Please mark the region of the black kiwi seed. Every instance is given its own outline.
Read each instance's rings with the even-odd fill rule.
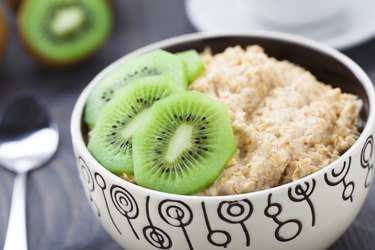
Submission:
[[[112,98],[113,91],[108,91],[107,93],[105,90],[102,94],[102,95],[101,99],[105,101],[106,102],[110,101]]]
[[[161,71],[155,68],[152,68],[144,67],[139,71],[137,70],[133,72],[128,74],[123,78],[124,82],[128,83],[137,78],[147,77],[148,76],[152,76],[161,75],[162,73]]]

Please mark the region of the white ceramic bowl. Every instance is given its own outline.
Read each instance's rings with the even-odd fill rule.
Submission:
[[[324,249],[331,245],[348,227],[360,209],[366,197],[373,177],[375,117],[375,97],[374,88],[369,78],[358,65],[338,51],[306,39],[285,34],[271,33],[229,32],[225,33],[201,33],[182,36],[156,43],[136,51],[120,59],[105,69],[84,89],[77,102],[73,111],[71,129],[73,145],[81,180],[87,197],[94,212],[103,226],[118,243],[127,249],[220,249],[224,247],[228,249]],[[360,136],[353,146],[338,159],[328,166],[313,174],[292,183],[262,191],[247,194],[211,197],[187,196],[164,193],[151,190],[132,184],[110,173],[91,156],[86,147],[82,134],[84,130],[82,118],[85,102],[92,88],[118,64],[139,54],[158,48],[163,48],[173,51],[179,51],[191,48],[201,50],[206,46],[211,46],[216,53],[227,47],[238,44],[242,45],[259,44],[265,48],[267,53],[279,59],[287,59],[308,69],[322,81],[341,87],[345,91],[355,93],[365,102],[361,115],[364,126]]]

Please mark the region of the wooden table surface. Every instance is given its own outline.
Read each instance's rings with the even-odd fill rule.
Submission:
[[[10,44],[7,52],[7,56],[0,69],[0,103],[11,94],[23,89],[37,91],[49,104],[55,117],[58,122],[61,139],[58,150],[54,158],[45,166],[29,174],[27,189],[27,224],[29,249],[35,250],[68,249],[97,249],[108,250],[120,248],[101,227],[94,216],[84,195],[78,175],[72,150],[69,127],[71,112],[78,95],[89,81],[102,69],[107,65],[128,52],[153,42],[174,36],[195,31],[186,16],[183,1],[149,0],[118,0],[114,5],[115,19],[114,31],[105,47],[89,61],[78,67],[69,70],[59,71],[49,71],[41,68],[28,57],[20,44],[16,29],[14,18],[8,10],[8,19],[11,31]],[[329,248],[330,250],[375,249],[375,185],[372,185],[368,198],[354,222],[341,238]],[[0,248],[3,247],[8,220],[14,174],[0,167]],[[361,45],[343,52],[356,61],[369,75],[375,82],[375,38]]]

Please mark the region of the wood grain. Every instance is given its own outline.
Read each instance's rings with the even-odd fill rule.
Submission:
[[[29,249],[33,250],[70,249],[87,249],[114,250],[120,248],[100,226],[94,216],[84,195],[79,179],[71,147],[69,125],[72,108],[79,94],[84,87],[102,68],[128,52],[153,42],[174,36],[194,31],[185,14],[183,1],[148,0],[117,0],[114,5],[115,17],[115,26],[110,39],[104,48],[89,61],[81,66],[65,71],[48,71],[41,68],[28,57],[20,44],[16,30],[14,19],[8,10],[8,18],[11,34],[8,52],[0,71],[0,103],[9,95],[19,90],[26,89],[38,92],[49,104],[54,116],[58,122],[61,138],[59,148],[55,157],[44,167],[30,174],[28,181],[27,202],[27,214]],[[361,249],[365,250],[375,249],[375,185],[373,185],[368,198],[356,219],[349,229],[329,250]],[[13,173],[0,168],[0,248],[3,246],[10,208]],[[373,57],[375,50],[375,39],[352,50],[343,51],[358,62],[375,80],[375,61]]]

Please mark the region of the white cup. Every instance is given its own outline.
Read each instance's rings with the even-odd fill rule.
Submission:
[[[338,16],[346,10],[351,0],[248,0],[249,6],[256,17],[261,21],[267,22],[269,24],[279,26],[304,26],[331,20]]]

